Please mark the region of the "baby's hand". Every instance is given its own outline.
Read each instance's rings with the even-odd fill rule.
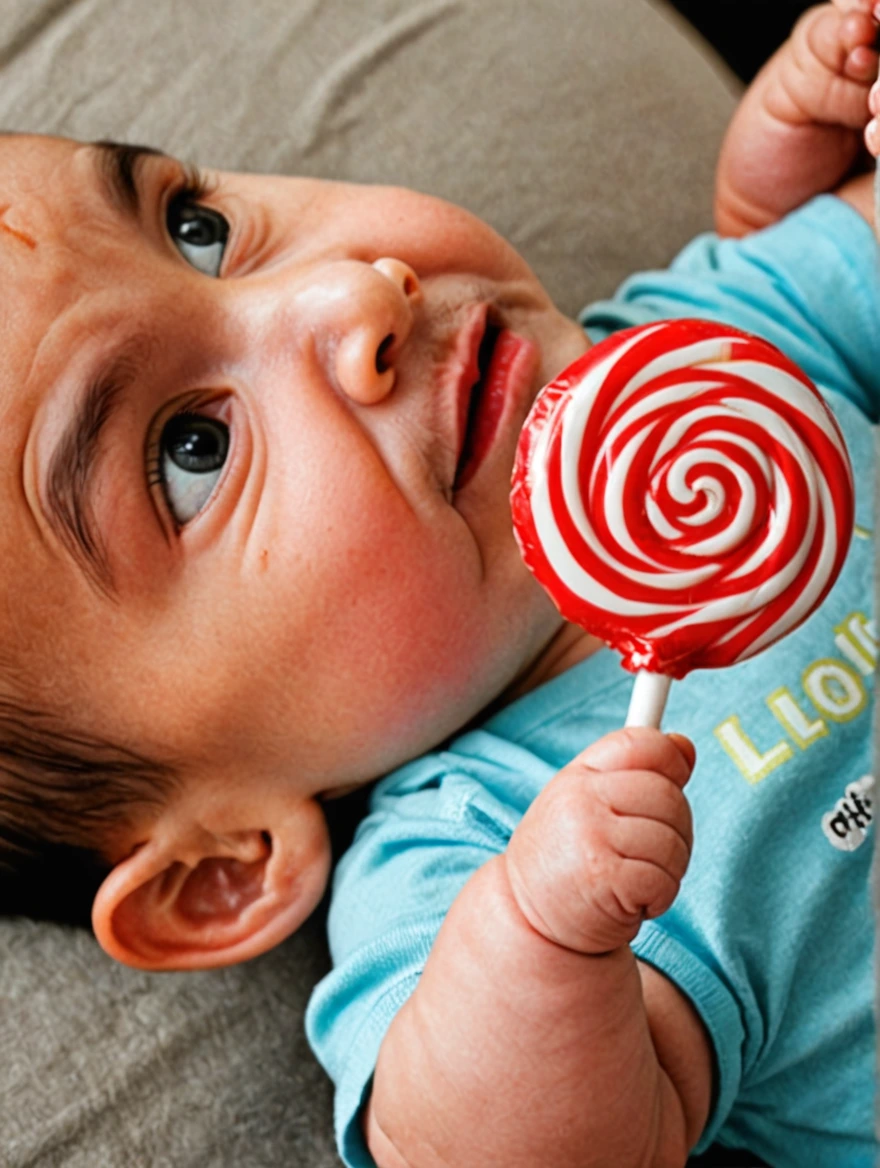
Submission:
[[[878,72],[877,38],[880,25],[879,0],[835,0],[808,10],[796,25],[790,38],[764,67],[744,97],[726,135],[717,171],[715,207],[716,225],[721,234],[739,236],[768,225],[816,195],[835,191],[868,161],[864,149],[870,117],[869,94]]]
[[[791,51],[782,57],[776,83],[768,92],[769,112],[792,124],[814,123],[848,128],[861,133],[868,119],[868,93],[878,74],[877,40],[880,5],[876,0],[836,0],[808,11],[796,25],[790,41]]]
[[[659,916],[671,906],[689,862],[692,843],[691,812],[682,790],[693,769],[694,748],[686,738],[646,728],[631,728],[608,735],[591,746],[559,772],[536,799],[513,834],[505,856],[510,883],[521,911],[540,934],[569,949],[586,954],[604,954],[630,942],[644,919]]]

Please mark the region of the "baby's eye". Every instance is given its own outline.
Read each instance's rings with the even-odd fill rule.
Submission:
[[[178,250],[191,265],[208,276],[217,277],[220,271],[230,228],[227,219],[215,209],[196,203],[186,189],[173,197],[168,206],[166,221],[168,233]]]
[[[156,475],[174,519],[181,527],[195,517],[207,503],[222,472],[229,450],[229,430],[226,424],[216,418],[194,413],[181,413],[171,417],[165,424],[159,439]]]

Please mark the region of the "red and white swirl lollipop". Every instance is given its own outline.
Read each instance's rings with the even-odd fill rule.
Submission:
[[[821,603],[842,568],[852,530],[854,509],[852,473],[844,441],[832,414],[809,379],[773,345],[739,330],[699,320],[676,320],[622,331],[593,348],[540,392],[519,439],[511,499],[515,531],[526,564],[550,594],[562,614],[621,651],[625,668],[642,671],[626,724],[659,724],[669,680],[693,669],[724,666],[749,658],[801,623]],[[665,675],[651,685],[640,678]]]

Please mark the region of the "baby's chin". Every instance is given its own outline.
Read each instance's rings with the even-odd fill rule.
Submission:
[[[462,732],[480,721],[485,711],[491,709],[497,697],[511,681],[509,670],[487,669],[481,685],[463,681],[450,692],[443,693],[435,686],[424,697],[410,702],[407,714],[382,740],[376,758],[377,776],[386,774],[425,754],[432,752]]]

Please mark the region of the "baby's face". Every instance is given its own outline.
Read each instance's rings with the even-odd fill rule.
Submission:
[[[237,774],[247,784],[277,778],[307,797],[368,780],[446,737],[510,683],[553,637],[559,618],[519,561],[506,500],[518,433],[537,389],[588,346],[579,328],[556,311],[524,261],[488,227],[458,208],[410,191],[299,179],[212,173],[206,194],[182,194],[184,170],[172,159],[50,139],[0,139],[0,332],[0,553],[3,557],[2,655],[27,672],[34,698],[85,728],[180,763],[195,775]]]

